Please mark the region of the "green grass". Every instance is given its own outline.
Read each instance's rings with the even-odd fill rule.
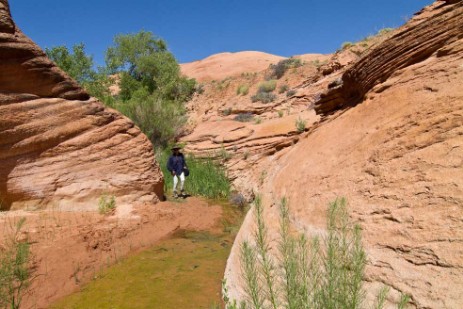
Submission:
[[[201,196],[214,199],[227,198],[230,193],[230,183],[226,175],[224,168],[217,163],[211,158],[197,158],[191,155],[186,155],[186,162],[190,172],[190,176],[186,177],[185,184],[185,189],[188,194]],[[158,162],[160,162],[161,168],[165,178],[165,192],[170,195],[173,185],[173,178],[167,169],[166,164],[171,153],[168,149],[163,151],[158,158]]]

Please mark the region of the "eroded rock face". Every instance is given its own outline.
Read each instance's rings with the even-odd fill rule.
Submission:
[[[401,292],[411,295],[411,305],[416,308],[460,308],[463,301],[463,220],[463,160],[463,39],[462,35],[463,9],[462,1],[439,1],[423,10],[406,25],[395,31],[388,39],[332,78],[328,95],[338,101],[318,101],[317,112],[326,116],[293,146],[257,162],[254,170],[267,172],[259,188],[264,198],[264,215],[269,228],[269,240],[278,241],[278,200],[284,196],[289,200],[294,227],[310,236],[324,234],[327,204],[340,195],[348,198],[351,218],[361,225],[368,258],[365,280],[369,301],[383,284],[392,288],[388,306],[397,301]],[[245,298],[239,260],[239,246],[242,240],[253,236],[253,219],[251,211],[242,226],[227,264],[226,277],[230,296],[239,300]],[[316,85],[308,83],[304,90],[308,93]],[[408,57],[402,57],[401,53],[408,53]]]
[[[463,38],[463,1],[438,1],[432,6],[425,9],[416,17],[398,31],[394,35],[357,62],[344,73],[339,83],[321,95],[321,99],[315,103],[315,109],[318,114],[329,114],[338,109],[354,105],[363,99],[364,95],[375,85],[383,82],[398,70],[422,61],[444,46],[451,44],[459,39]]]
[[[57,206],[68,209],[77,208],[95,208],[99,197],[104,194],[116,195],[118,203],[147,202],[157,202],[162,195],[163,177],[155,160],[151,143],[131,121],[116,111],[106,108],[99,102],[92,98],[71,79],[48,59],[43,51],[20,31],[12,21],[7,0],[0,0],[0,195],[0,199],[3,209],[13,209],[26,207]]]

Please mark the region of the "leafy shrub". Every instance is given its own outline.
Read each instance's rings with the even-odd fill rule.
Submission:
[[[202,196],[210,198],[227,198],[230,193],[230,183],[228,179],[224,168],[213,160],[212,157],[200,158],[190,155],[186,155],[186,162],[190,172],[190,176],[187,177],[185,183],[185,190],[190,194]],[[173,178],[167,168],[167,162],[170,155],[169,148],[161,152],[157,152],[157,159],[160,164],[164,176],[165,192],[170,192],[173,187]]]
[[[116,205],[115,196],[112,196],[102,195],[99,200],[99,202],[98,209],[100,214],[109,214],[114,212],[116,208]]]
[[[249,90],[249,86],[247,85],[240,85],[237,89],[237,95],[241,95],[244,96],[248,94]]]
[[[288,90],[286,94],[287,97],[291,97],[296,94],[296,90],[290,89],[292,90]]]
[[[276,87],[276,80],[269,80],[264,82],[263,82],[259,84],[258,91],[259,92],[268,93],[274,91]]]
[[[235,116],[234,120],[242,122],[248,122],[253,120],[254,119],[254,115],[251,113],[240,113]]]
[[[132,98],[126,102],[118,102],[115,107],[121,112],[134,121],[155,145],[165,147],[173,140],[182,134],[184,126],[187,121],[185,106],[182,102],[175,100],[166,100],[154,94],[150,95],[148,91],[143,88],[132,94]]]
[[[274,101],[276,97],[276,95],[272,93],[260,92],[256,93],[258,94],[252,96],[251,98],[252,102],[257,102],[259,101],[263,103],[269,103]]]
[[[277,113],[279,118],[282,118],[284,114],[285,113],[281,110],[280,109]]]
[[[281,85],[279,88],[278,93],[281,94],[287,91],[288,91],[289,87],[289,86],[285,84],[286,85]]]
[[[22,299],[24,292],[30,284],[30,273],[29,269],[30,253],[30,247],[29,243],[19,240],[21,230],[25,222],[25,218],[21,218],[16,225],[13,235],[5,240],[4,248],[0,248],[0,308],[4,308],[19,309],[21,305]]]
[[[240,259],[246,297],[238,307],[236,300],[231,300],[228,295],[228,287],[223,287],[226,308],[273,308],[356,309],[362,308],[365,293],[362,280],[367,258],[362,243],[360,226],[350,223],[347,211],[345,198],[337,199],[329,205],[327,220],[327,236],[320,240],[318,236],[308,240],[304,234],[298,236],[291,232],[289,209],[285,197],[280,201],[280,236],[276,248],[279,259],[273,259],[268,234],[268,229],[263,216],[263,208],[261,204],[261,198],[257,196],[253,206],[256,229],[252,240],[243,241],[240,248]],[[388,289],[382,289],[378,296],[374,308],[383,308]],[[410,297],[403,294],[397,308],[404,308]]]
[[[270,77],[273,78],[280,79],[285,73],[288,69],[292,68],[296,68],[302,66],[302,62],[299,58],[295,58],[291,57],[290,58],[282,60],[275,64],[270,65]]]
[[[301,133],[305,131],[306,123],[306,121],[300,118],[298,118],[295,123],[297,131],[297,132]]]
[[[260,117],[256,117],[254,123],[257,124],[261,124],[262,122],[262,118]]]

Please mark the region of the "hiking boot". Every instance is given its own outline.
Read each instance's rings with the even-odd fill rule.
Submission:
[[[184,190],[181,190],[180,196],[183,197],[187,196],[186,195],[186,194]]]
[[[176,191],[173,192],[173,197],[176,198],[178,198],[178,195]]]

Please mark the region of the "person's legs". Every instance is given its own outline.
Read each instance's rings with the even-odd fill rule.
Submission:
[[[176,190],[178,182],[178,178],[177,175],[174,175],[173,178],[173,195],[176,196],[177,196],[177,194]]]
[[[180,176],[180,188],[182,195],[184,192],[184,188],[185,176],[183,172],[182,172]]]

